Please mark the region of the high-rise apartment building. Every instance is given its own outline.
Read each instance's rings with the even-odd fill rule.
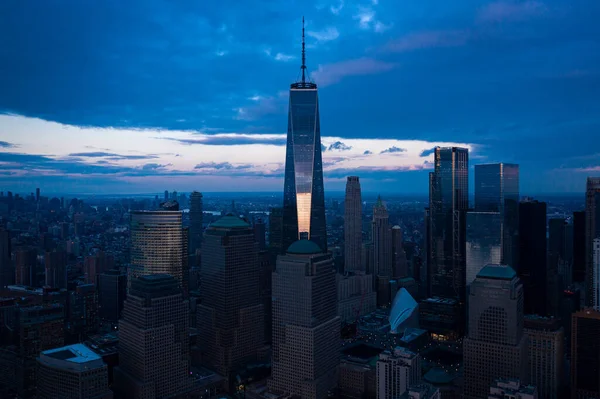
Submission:
[[[27,286],[32,286],[37,285],[36,276],[37,256],[37,252],[35,248],[25,247],[20,247],[15,250],[15,284]]]
[[[372,233],[372,238],[374,249],[374,267],[373,274],[378,277],[384,277],[389,280],[392,276],[392,240],[391,231],[389,223],[389,214],[380,196],[379,196],[373,210]]]
[[[523,286],[515,271],[509,266],[487,265],[479,273],[470,287],[468,336],[464,341],[464,399],[485,398],[492,383],[499,378],[516,378],[528,381],[527,337],[523,332],[524,317],[523,312]]]
[[[189,242],[189,253],[192,255],[196,255],[197,250],[201,249],[203,230],[203,196],[200,192],[194,191],[190,195],[189,201],[190,205],[189,218],[190,216],[190,226],[189,233],[190,237]]]
[[[529,382],[533,385],[537,387],[539,399],[560,399],[561,393],[563,376],[564,348],[564,331],[557,318],[549,318],[532,315],[525,316],[524,327],[524,332],[528,339],[529,369]]]
[[[434,155],[434,172],[430,173],[430,191],[427,232],[428,236],[428,271],[427,275],[429,296],[465,298],[465,250],[466,226],[465,219],[468,208],[468,149],[456,147],[436,147]]]
[[[55,251],[51,252],[46,252],[44,260],[45,260],[45,285],[53,288],[66,289],[67,287],[67,254],[63,251]]]
[[[586,188],[586,208],[585,212],[586,218],[586,234],[585,238],[586,248],[586,270],[585,274],[586,292],[586,306],[592,306],[593,300],[593,284],[595,280],[593,265],[593,240],[600,237],[600,223],[597,223],[600,211],[600,177],[588,177]]]
[[[500,263],[511,266],[514,270],[518,270],[518,262],[519,258],[518,251],[519,205],[519,164],[497,163],[495,164],[487,164],[475,165],[475,212],[498,212],[501,218],[502,238],[502,251]]]
[[[37,360],[38,365],[37,382],[37,399],[59,399],[63,398],[76,399],[113,399],[113,394],[108,385],[108,369],[102,358],[84,344],[77,344],[41,352]]]
[[[131,237],[130,264],[128,271],[128,286],[133,278],[143,275],[158,274],[168,274],[174,277],[179,283],[182,289],[184,285],[184,259],[188,254],[184,252],[185,239],[182,224],[182,213],[178,209],[177,203],[169,202],[162,205],[165,210],[153,211],[132,211],[130,223]]]
[[[573,235],[572,239],[573,255],[573,281],[578,282],[585,282],[586,266],[586,216],[585,211],[577,211],[573,213]]]
[[[127,287],[127,275],[117,270],[109,270],[97,276],[98,278],[98,313],[99,319],[108,322],[117,323],[120,317],[124,302],[126,297]]]
[[[313,241],[301,240],[289,246],[287,254],[279,257],[273,276],[273,333],[272,376],[268,386],[271,390],[299,396],[305,399],[318,399],[326,397],[329,390],[337,384],[340,353],[340,319],[337,315],[336,273],[331,255],[325,252]]]
[[[474,280],[481,269],[488,264],[500,264],[502,257],[502,218],[500,212],[467,212],[466,221],[466,285],[468,288]]]
[[[578,311],[572,315],[571,358],[571,399],[583,399],[600,398],[600,339],[600,312],[589,308]]]
[[[397,347],[393,351],[386,350],[380,354],[376,366],[377,399],[389,399],[398,398],[406,392],[411,385],[415,384],[421,380],[421,360],[419,355],[405,348]]]
[[[10,232],[4,229],[0,229],[0,288],[10,285],[13,283],[15,273],[12,267],[11,260],[11,241]]]
[[[284,190],[283,213],[283,250],[287,249],[292,243],[300,239],[307,239],[316,243],[323,251],[327,251],[327,240],[324,195],[323,172],[320,124],[317,84],[309,81],[305,75],[304,27],[303,30],[301,80],[290,85]]]
[[[204,234],[203,245],[204,253],[201,271],[202,287],[202,301],[197,310],[197,325],[199,329],[199,336],[204,345],[205,363],[220,374],[227,378],[233,377],[233,373],[242,368],[250,362],[256,360],[258,350],[264,343],[264,308],[261,301],[259,280],[260,276],[257,246],[252,227],[248,223],[236,216],[229,214],[210,224]]]
[[[406,254],[404,248],[403,236],[403,232],[400,226],[396,225],[391,228],[392,252],[392,276],[395,278],[404,278],[409,276],[408,264]]]
[[[114,390],[120,396],[134,399],[174,397],[189,390],[189,316],[188,301],[184,300],[178,281],[169,275],[159,274],[150,274],[131,279],[131,284],[119,324],[119,367],[114,369]]]
[[[359,177],[354,176],[347,177],[345,198],[344,219],[344,225],[345,265],[344,270],[352,272],[355,271],[364,271],[364,266],[362,262],[362,201]]]
[[[102,250],[93,255],[86,256],[84,260],[84,270],[85,280],[87,284],[96,284],[97,280],[97,276],[101,273],[115,268],[115,260],[113,255],[104,253]]]
[[[544,316],[548,314],[548,308],[547,304],[549,287],[549,281],[547,259],[546,214],[546,203],[528,199],[520,202],[519,207],[519,269],[518,273],[524,286],[525,304],[524,310],[526,314],[536,314]]]

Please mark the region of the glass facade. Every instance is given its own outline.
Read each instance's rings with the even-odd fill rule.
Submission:
[[[453,297],[464,299],[465,293],[465,217],[468,206],[468,149],[455,147],[436,147],[435,152],[435,170],[430,176],[429,233],[428,275],[430,296]]]
[[[519,165],[515,164],[497,163],[495,164],[475,165],[475,210],[479,212],[499,212],[502,218],[502,249],[501,262],[518,270],[518,255],[519,195]]]
[[[283,251],[298,239],[308,239],[316,243],[322,250],[327,251],[327,244],[321,146],[318,99],[318,94],[316,84],[293,84],[290,93],[284,191],[283,222]]]
[[[586,210],[585,214],[586,220],[585,226],[586,232],[585,243],[586,265],[585,279],[586,287],[586,306],[593,306],[593,283],[594,279],[593,254],[593,240],[600,237],[600,177],[588,177],[586,188]]]
[[[487,264],[500,264],[502,248],[501,231],[502,220],[499,212],[468,212],[466,219],[467,226],[466,230],[466,286],[468,287],[475,279],[480,270]]]

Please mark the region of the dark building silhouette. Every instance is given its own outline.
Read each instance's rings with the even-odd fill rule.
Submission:
[[[585,282],[586,291],[585,289],[586,296],[585,301],[587,306],[592,306],[594,297],[594,284],[593,247],[593,240],[600,237],[600,177],[588,177],[586,188],[586,211],[585,209],[586,221],[585,250],[586,261]]]
[[[572,315],[571,358],[571,398],[574,399],[600,398],[600,338],[600,312],[589,308],[577,312]]]
[[[117,323],[123,308],[123,304],[126,297],[127,283],[127,275],[117,270],[109,270],[98,275],[98,315],[100,320],[106,321],[112,323]]]
[[[266,231],[265,224],[262,219],[259,218],[254,220],[253,229],[256,243],[258,244],[258,249],[262,251],[266,248]]]
[[[29,286],[33,286],[37,285],[37,252],[35,248],[27,247],[20,247],[15,250],[15,284]]]
[[[46,252],[45,257],[45,285],[54,288],[67,288],[67,254],[63,251],[56,251],[52,252]]]
[[[273,254],[275,259],[277,255],[282,253],[285,250],[282,248],[283,242],[283,208],[276,207],[270,209],[269,220],[269,251]]]
[[[85,280],[87,284],[96,284],[98,274],[102,273],[115,268],[115,260],[113,255],[104,253],[103,251],[99,251],[99,252],[95,254],[90,256],[86,256],[84,260],[84,270]]]
[[[570,286],[572,282],[572,225],[567,222],[565,218],[551,218],[548,222],[548,299],[547,303],[549,313],[557,317],[560,312],[560,295],[562,291]]]
[[[327,238],[325,212],[320,122],[317,85],[307,80],[305,74],[305,56],[303,43],[301,71],[302,75],[301,80],[290,85],[286,155],[283,210],[283,248],[287,249],[292,243],[300,239],[308,239],[316,243],[323,251],[327,251]]]
[[[468,208],[468,149],[455,147],[436,147],[434,155],[434,172],[430,173],[430,191],[427,232],[429,296],[450,297],[460,298],[464,303],[465,293],[465,260],[466,212]]]
[[[10,232],[4,229],[0,229],[0,287],[4,287],[13,283],[15,273],[12,267],[11,260],[11,243]]]
[[[525,299],[525,314],[531,314],[546,315],[548,308],[547,303],[548,285],[547,259],[546,252],[547,245],[546,234],[546,203],[533,200],[521,201],[519,207],[519,241],[520,245],[519,250],[519,275],[523,283]]]
[[[189,253],[196,256],[196,252],[201,249],[203,230],[203,195],[199,192],[195,191],[190,194],[189,200],[190,204],[189,218],[190,216],[190,225],[189,232],[190,236],[189,243]]]
[[[360,271],[364,271],[365,266],[362,262],[362,202],[360,182],[358,176],[348,176],[346,184],[344,214],[344,270],[349,272]]]
[[[586,232],[586,218],[585,211],[577,211],[573,213],[573,268],[573,281],[578,282],[585,282],[586,262],[585,258],[586,254],[586,240],[585,236]]]

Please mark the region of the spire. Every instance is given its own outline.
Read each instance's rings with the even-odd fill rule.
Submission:
[[[302,24],[302,67],[301,65],[302,73],[302,82],[304,85],[305,81],[305,72],[306,68],[305,61],[305,26],[304,17],[303,15]]]
[[[381,196],[382,195],[378,195],[377,201],[377,205],[375,206],[379,207],[383,207],[383,204]]]

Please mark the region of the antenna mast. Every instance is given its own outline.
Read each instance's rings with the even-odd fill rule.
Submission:
[[[304,17],[303,15],[302,24],[302,67],[301,65],[302,73],[302,82],[304,85],[305,81],[305,71],[306,67],[305,62],[305,30],[304,21]]]

